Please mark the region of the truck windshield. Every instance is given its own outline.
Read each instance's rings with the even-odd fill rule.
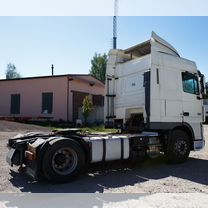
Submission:
[[[187,72],[182,72],[182,77],[183,87],[183,91],[187,93],[199,95],[199,88],[198,77],[195,75],[191,73]]]

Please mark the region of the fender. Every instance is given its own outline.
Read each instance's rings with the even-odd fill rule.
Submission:
[[[181,123],[183,122],[152,122],[150,123],[149,124],[148,129],[151,130],[171,130],[171,131],[177,128],[185,128],[189,130],[190,134],[191,137],[194,142],[195,138],[195,137],[193,129],[190,125],[191,124],[189,124],[185,122]]]

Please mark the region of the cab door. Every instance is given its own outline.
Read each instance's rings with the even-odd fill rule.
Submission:
[[[183,112],[181,113],[183,122],[188,122],[186,123],[190,124],[195,130],[196,126],[200,126],[200,124],[202,121],[202,100],[200,99],[199,84],[199,80],[197,74],[192,73],[188,72],[183,72],[181,73],[182,79],[182,92]]]

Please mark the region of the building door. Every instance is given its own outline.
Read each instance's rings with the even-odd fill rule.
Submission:
[[[82,92],[76,91],[71,92],[73,93],[73,113],[72,111],[73,118],[73,122],[76,122],[76,119],[78,119],[78,115],[79,107],[83,106],[82,105],[83,100],[85,97],[86,96],[90,94]]]

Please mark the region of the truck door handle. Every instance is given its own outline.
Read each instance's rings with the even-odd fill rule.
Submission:
[[[189,116],[189,112],[183,112],[183,116]]]

